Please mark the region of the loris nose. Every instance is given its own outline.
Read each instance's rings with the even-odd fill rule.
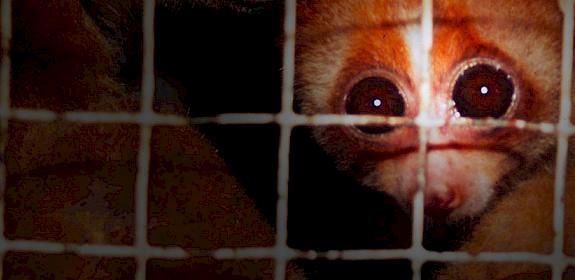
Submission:
[[[431,217],[440,218],[444,218],[448,216],[451,212],[459,207],[462,203],[462,198],[460,194],[452,189],[442,192],[441,192],[436,189],[432,188],[427,189],[425,195],[425,214]]]

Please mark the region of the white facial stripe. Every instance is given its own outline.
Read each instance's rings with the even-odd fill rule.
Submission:
[[[414,25],[409,25],[402,29],[401,33],[404,39],[405,44],[409,51],[409,58],[410,68],[412,73],[409,73],[411,77],[412,77],[417,86],[419,83],[419,74],[418,70],[422,68],[421,61],[421,56],[423,53],[423,48],[421,40],[421,29],[419,25],[413,24]]]

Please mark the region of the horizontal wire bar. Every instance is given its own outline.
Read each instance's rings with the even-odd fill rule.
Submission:
[[[44,110],[16,109],[12,109],[7,117],[12,120],[45,122],[64,121],[82,123],[121,123],[134,124],[157,125],[165,125],[184,126],[189,124],[189,120],[185,117],[174,115],[151,113],[146,113],[108,112],[70,112],[60,113]]]
[[[485,252],[474,255],[464,252],[437,252],[424,250],[404,249],[377,249],[355,250],[333,250],[324,252],[312,251],[301,251],[294,249],[283,250],[279,253],[276,247],[256,247],[222,248],[214,250],[204,250],[196,249],[186,250],[179,247],[168,247],[150,246],[142,248],[124,245],[85,244],[62,243],[43,241],[15,240],[5,240],[1,251],[14,251],[56,254],[67,253],[90,256],[111,257],[132,257],[145,256],[149,258],[174,259],[184,259],[196,257],[213,257],[220,260],[233,259],[266,259],[275,257],[281,252],[286,259],[295,260],[316,260],[320,259],[331,260],[358,261],[404,259],[416,259],[422,261],[453,262],[528,262],[546,264],[562,263],[566,265],[575,265],[575,257],[550,255],[524,252]]]
[[[170,259],[181,259],[189,257],[189,253],[178,247],[157,247],[151,246],[142,248],[133,246],[94,244],[84,244],[62,243],[43,241],[15,240],[5,240],[2,251],[19,251],[56,254],[65,253],[72,253],[82,255],[109,257],[132,257],[143,256]]]
[[[304,115],[296,114],[244,113],[222,114],[210,117],[196,117],[190,118],[176,115],[153,113],[99,112],[79,111],[60,113],[44,110],[20,109],[12,109],[7,114],[0,112],[1,115],[12,120],[45,122],[62,121],[93,124],[91,123],[107,123],[114,124],[119,123],[132,124],[181,126],[210,124],[233,125],[279,124],[295,126],[358,125],[371,125],[416,126],[434,128],[445,126],[468,126],[502,128],[514,128],[522,130],[535,131],[547,134],[563,133],[570,135],[575,134],[575,126],[560,126],[554,123],[546,122],[537,123],[520,120],[476,119],[461,118],[448,121],[420,120],[403,117],[390,117],[366,115],[340,115],[330,114]]]

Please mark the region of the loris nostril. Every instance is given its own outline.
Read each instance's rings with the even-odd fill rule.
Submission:
[[[460,193],[454,191],[450,191],[449,193],[449,197],[446,204],[445,205],[446,208],[453,209],[459,208],[463,201],[462,197]]]
[[[430,193],[426,193],[425,202],[425,211],[426,215],[434,217],[443,217],[448,216],[451,212],[459,207],[462,203],[462,197],[458,193],[453,191],[449,191],[444,193],[435,192],[431,191]]]

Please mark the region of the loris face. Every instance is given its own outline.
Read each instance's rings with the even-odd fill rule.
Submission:
[[[537,169],[550,165],[555,144],[553,138],[537,132],[507,128],[456,126],[448,123],[462,118],[480,119],[489,118],[535,122],[557,122],[560,78],[562,15],[556,1],[510,1],[458,0],[454,1],[434,1],[433,47],[431,54],[431,99],[427,110],[429,119],[447,124],[429,130],[427,147],[425,203],[428,210],[437,210],[452,219],[476,215],[482,212],[498,193],[505,191]],[[403,117],[413,119],[419,115],[421,98],[419,94],[422,47],[420,29],[421,1],[382,1],[322,0],[302,2],[298,7],[297,68],[298,95],[303,112],[307,114],[354,114]],[[406,206],[410,204],[417,187],[418,153],[418,129],[414,126],[399,126],[371,125],[367,126],[335,126],[314,128],[314,136],[327,152],[333,156],[341,169],[353,173],[363,184],[388,193]]]

